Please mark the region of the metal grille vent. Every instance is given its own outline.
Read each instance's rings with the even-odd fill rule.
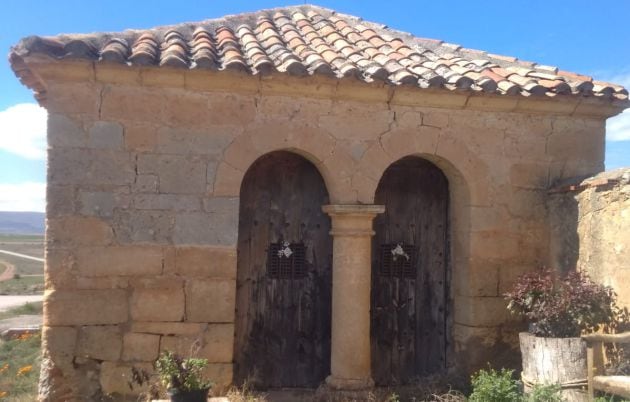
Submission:
[[[305,258],[305,247],[303,243],[297,243],[279,242],[270,244],[268,249],[267,270],[268,277],[276,279],[300,279],[306,277],[307,274]]]
[[[416,279],[415,265],[416,255],[416,250],[413,245],[402,244],[398,243],[394,243],[392,244],[382,244],[380,247],[380,253],[381,267],[380,274],[383,276],[410,279]]]

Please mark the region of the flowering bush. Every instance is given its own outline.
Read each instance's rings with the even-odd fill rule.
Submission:
[[[504,295],[509,302],[508,309],[513,313],[526,317],[531,323],[530,332],[538,336],[551,337],[577,337],[584,331],[592,332],[598,330],[600,326],[609,324],[615,320],[616,302],[616,295],[612,288],[594,283],[587,275],[579,272],[572,272],[561,278],[555,278],[554,274],[548,269],[526,274],[518,278],[511,291]]]

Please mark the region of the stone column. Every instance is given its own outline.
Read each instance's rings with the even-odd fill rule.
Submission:
[[[328,386],[335,389],[352,391],[369,388],[374,385],[371,375],[370,334],[371,253],[371,238],[374,234],[371,223],[376,215],[385,211],[385,207],[380,205],[327,205],[322,208],[332,218],[333,254],[332,299],[331,374],[326,380]]]

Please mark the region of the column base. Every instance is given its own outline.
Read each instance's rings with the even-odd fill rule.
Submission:
[[[372,394],[374,383],[371,378],[363,379],[340,379],[329,376],[321,386],[317,389],[314,400],[318,402],[336,402],[359,401],[368,401],[374,399]]]
[[[332,374],[325,379],[325,385],[330,388],[336,390],[342,390],[353,391],[371,389],[374,387],[374,382],[371,377],[360,379],[350,379],[333,377]]]

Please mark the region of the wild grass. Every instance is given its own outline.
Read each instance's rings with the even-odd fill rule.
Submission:
[[[26,235],[6,234],[0,234],[0,242],[44,242],[44,235]]]
[[[0,295],[12,295],[35,294],[43,293],[44,287],[44,275],[40,276],[21,276],[5,281],[0,282]]]
[[[21,315],[41,315],[43,312],[43,302],[33,302],[29,303],[25,303],[24,305],[13,308],[6,311],[0,312],[0,320],[15,317]]]
[[[0,400],[10,402],[32,401],[36,400],[37,390],[41,359],[40,349],[41,339],[40,334],[25,334],[14,340],[6,341],[0,341]]]

